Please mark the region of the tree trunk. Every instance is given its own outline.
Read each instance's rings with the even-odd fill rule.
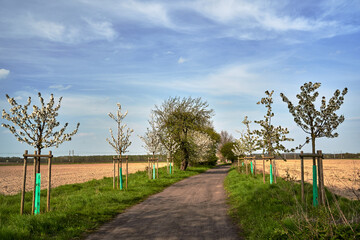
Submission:
[[[37,164],[38,162],[37,167],[37,173],[40,173],[40,157],[37,158]],[[38,155],[41,155],[41,148],[38,148]]]
[[[186,142],[182,142],[182,149],[184,154],[184,158],[181,163],[181,167],[180,169],[184,171],[187,169],[189,161],[190,155],[189,157],[189,153],[187,147],[188,147]]]
[[[184,171],[185,170],[186,170],[188,166],[188,162],[185,158],[181,163],[181,168],[180,169]]]

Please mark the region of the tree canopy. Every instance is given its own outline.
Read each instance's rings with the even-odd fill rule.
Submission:
[[[181,169],[186,170],[190,159],[193,154],[194,150],[189,137],[191,131],[195,131],[204,132],[206,128],[211,125],[210,120],[213,114],[213,110],[207,108],[209,107],[208,103],[200,98],[194,98],[190,97],[186,98],[175,97],[171,97],[159,106],[155,106],[153,113],[156,124],[159,129],[159,132],[166,132],[178,145],[178,149],[181,153],[182,158],[181,163]]]
[[[341,91],[338,88],[327,104],[325,96],[322,97],[320,108],[318,111],[316,108],[315,103],[319,93],[316,91],[322,84],[317,82],[315,83],[309,82],[300,87],[301,92],[295,96],[299,100],[297,106],[294,106],[290,100],[282,93],[280,95],[286,104],[287,102],[289,111],[292,115],[296,124],[306,133],[311,137],[307,137],[304,144],[299,146],[298,148],[302,148],[306,144],[312,141],[312,153],[315,153],[315,142],[316,138],[326,137],[331,138],[337,137],[338,133],[334,132],[337,128],[345,119],[343,115],[338,116],[335,112],[340,109],[341,106],[344,102],[344,97],[349,89],[345,88]]]

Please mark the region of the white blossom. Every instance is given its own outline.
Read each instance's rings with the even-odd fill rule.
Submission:
[[[61,108],[60,107],[62,96],[54,109],[54,98],[52,93],[49,102],[45,106],[44,100],[41,95],[41,93],[37,93],[41,104],[41,107],[33,105],[32,108],[32,113],[28,114],[28,109],[31,104],[31,97],[29,97],[25,105],[19,105],[14,98],[10,98],[7,94],[6,96],[9,103],[12,107],[10,110],[11,115],[3,109],[2,114],[2,118],[6,119],[14,124],[14,126],[7,124],[2,124],[2,126],[8,129],[15,137],[19,142],[23,142],[35,147],[38,151],[40,154],[42,148],[57,147],[65,141],[70,141],[72,136],[77,133],[80,123],[78,123],[76,129],[72,132],[68,134],[64,134],[68,124],[67,122],[59,131],[54,132],[54,128],[59,126],[61,124],[55,120],[58,115],[57,111]]]
[[[111,137],[111,139],[106,138],[106,140],[114,149],[118,155],[121,155],[126,152],[128,148],[131,144],[130,138],[132,131],[133,133],[133,129],[127,128],[127,124],[122,124],[123,119],[127,116],[128,112],[127,110],[125,113],[121,113],[121,106],[119,102],[118,105],[117,103],[118,109],[116,115],[116,116],[110,112],[108,115],[111,118],[117,123],[117,136],[115,137],[111,128],[109,129]]]

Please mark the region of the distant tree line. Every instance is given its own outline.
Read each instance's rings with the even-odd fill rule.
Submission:
[[[54,156],[53,161],[56,165],[56,163],[111,163],[113,160],[113,155],[106,155],[100,156],[101,155],[97,156],[63,156],[55,157]],[[0,163],[3,164],[15,164],[17,163],[22,164],[23,162],[23,158],[17,157],[0,157]],[[129,162],[147,162],[147,158],[151,156],[149,155],[128,155],[128,158]],[[165,156],[160,156],[160,161],[165,161]],[[46,163],[47,159],[41,159],[41,163]]]

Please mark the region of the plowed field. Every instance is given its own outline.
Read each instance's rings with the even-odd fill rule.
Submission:
[[[101,179],[104,177],[113,177],[113,163],[105,163],[103,164],[75,164],[53,165],[52,168],[51,187],[55,187],[66,184],[80,183],[92,180],[93,179]],[[0,166],[0,194],[10,195],[15,194],[21,191],[23,175],[23,166]],[[27,170],[26,191],[31,191],[33,188],[33,166],[28,164]],[[47,189],[47,181],[48,169],[47,165],[41,165],[41,189]],[[145,170],[147,163],[129,163],[129,173]],[[166,163],[159,163],[159,167],[166,166]],[[123,165],[123,175],[125,169]]]
[[[324,159],[323,162],[324,174],[324,178],[325,186],[332,191],[337,194],[341,195],[350,199],[356,199],[360,198],[360,160],[342,159]],[[300,159],[296,160],[287,160],[287,162],[280,160],[276,160],[277,171],[280,177],[286,177],[287,175],[295,180],[300,181],[301,177],[300,172]],[[305,172],[304,177],[306,182],[312,183],[313,178],[312,171],[312,159],[308,160],[304,160],[304,170]],[[256,162],[258,171],[262,171],[263,165],[262,160],[257,160]],[[265,171],[269,173],[270,164],[266,161],[265,167]]]

